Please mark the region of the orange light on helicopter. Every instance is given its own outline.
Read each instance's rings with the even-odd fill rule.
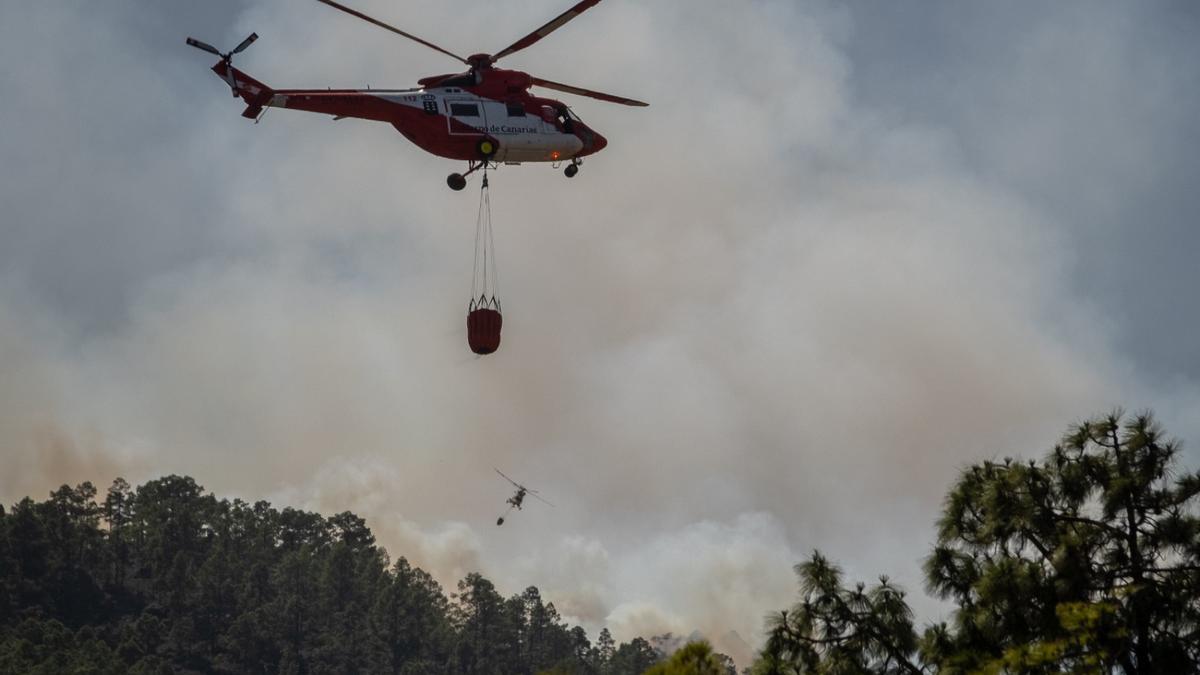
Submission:
[[[557,151],[552,151],[551,154],[551,159],[554,160],[558,160],[561,154]]]

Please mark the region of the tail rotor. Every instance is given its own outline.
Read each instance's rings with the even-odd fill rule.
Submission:
[[[259,38],[256,33],[252,33],[232,50],[226,53],[221,52],[210,44],[188,37],[186,41],[188,45],[215,55],[221,58],[222,62],[226,65],[224,78],[231,88],[232,94],[235,98],[239,96],[239,89],[233,75],[233,71],[231,63],[233,55],[239,54]]]

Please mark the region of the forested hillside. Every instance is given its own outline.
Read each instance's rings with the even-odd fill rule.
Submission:
[[[448,595],[430,575],[400,557],[392,564],[362,519],[347,511],[327,518],[315,513],[214,497],[188,477],[170,476],[133,488],[119,478],[101,499],[92,483],[58,489],[43,503],[27,498],[7,510],[0,506],[0,673],[449,673],[510,674],[543,672],[618,675],[641,673],[662,657],[642,638],[617,646],[605,629],[593,644],[580,626],[569,627],[534,586],[506,599],[480,574],[470,574]]]

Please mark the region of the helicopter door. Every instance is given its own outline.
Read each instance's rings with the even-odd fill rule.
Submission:
[[[479,99],[467,98],[447,98],[446,103],[448,115],[449,134],[454,135],[481,135],[487,127],[486,113],[484,107]],[[465,131],[456,121],[471,128]]]

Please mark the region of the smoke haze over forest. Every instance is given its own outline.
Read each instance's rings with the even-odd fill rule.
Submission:
[[[1200,160],[1187,140],[1200,137],[1200,13],[1192,3],[867,3],[608,0],[506,65],[547,78],[650,101],[644,110],[561,96],[611,143],[570,181],[545,166],[502,167],[491,179],[505,334],[500,352],[480,360],[467,352],[464,327],[478,183],[453,194],[442,180],[457,164],[426,155],[386,125],[278,110],[253,126],[185,35],[228,49],[253,30],[261,37],[237,65],[270,86],[411,86],[420,76],[454,71],[454,62],[313,2],[99,3],[20,3],[4,8],[0,39],[17,56],[0,68],[0,204],[0,503],[44,494],[61,483],[188,474],[214,492],[322,511],[356,511],[394,556],[404,555],[446,584],[479,569],[508,594],[535,583],[569,620],[625,638],[662,632],[760,635],[763,614],[794,595],[792,564],[817,547],[843,562],[852,578],[889,573],[914,591],[943,490],[966,462],[1009,454],[1042,455],[1071,421],[1117,406],[1152,407],[1195,465],[1200,439],[1200,355],[1195,348]],[[461,53],[496,50],[562,10],[564,2],[359,1],[354,6]],[[557,508],[534,504],[496,529],[508,490],[493,466],[543,492]]]

